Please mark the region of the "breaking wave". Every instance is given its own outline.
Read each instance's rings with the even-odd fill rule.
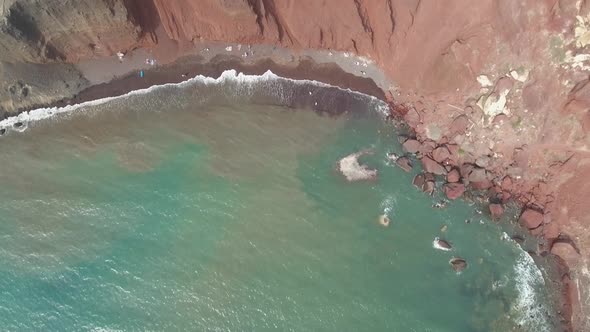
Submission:
[[[124,95],[104,98],[62,107],[40,108],[19,114],[0,121],[0,131],[25,131],[31,123],[50,118],[60,114],[72,113],[82,108],[100,105],[122,98],[146,94],[166,88],[182,88],[192,86],[217,86],[230,87],[225,91],[231,91],[224,97],[245,97],[259,95],[271,96],[279,103],[286,106],[301,107],[309,106],[318,111],[334,114],[344,113],[354,108],[367,108],[367,101],[370,108],[374,108],[383,115],[387,115],[388,107],[386,103],[373,96],[366,95],[356,91],[341,88],[317,81],[309,80],[297,80],[281,77],[269,71],[261,75],[248,75],[232,70],[226,70],[217,78],[208,77],[200,75],[179,83],[169,83],[132,91]]]

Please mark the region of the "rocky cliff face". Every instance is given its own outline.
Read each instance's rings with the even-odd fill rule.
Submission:
[[[18,82],[20,63],[70,62],[108,55],[157,42],[155,31],[161,25],[170,39],[186,42],[198,40],[277,44],[294,49],[315,48],[354,52],[377,62],[396,84],[386,91],[398,106],[398,111],[415,130],[417,141],[423,142],[420,153],[430,156],[437,145],[449,154],[445,163],[468,184],[491,191],[499,202],[515,193],[522,202],[542,215],[532,231],[548,239],[546,250],[559,254],[573,270],[566,277],[581,285],[589,285],[588,262],[590,255],[590,218],[584,208],[590,189],[586,179],[590,172],[590,78],[590,19],[587,0],[463,0],[441,1],[400,0],[4,0],[0,3],[0,69],[4,78],[0,92],[0,106],[6,111],[33,104],[30,94],[48,96],[58,92],[49,81],[27,90],[28,82]],[[580,330],[590,330],[590,323],[585,313],[590,306],[590,289],[582,287],[571,292],[572,301],[577,302],[575,318]],[[87,82],[73,74],[63,79],[63,83],[83,87]],[[425,160],[439,160],[433,155]]]

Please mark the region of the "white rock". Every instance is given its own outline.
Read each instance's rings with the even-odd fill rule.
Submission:
[[[477,80],[482,87],[489,87],[493,86],[493,84],[488,77],[489,76],[483,75],[479,75],[477,78]]]

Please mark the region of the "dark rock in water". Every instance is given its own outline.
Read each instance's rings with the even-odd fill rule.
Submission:
[[[416,175],[413,180],[413,185],[417,187],[420,190],[429,194],[433,194],[435,187],[434,178],[432,174],[430,173],[423,173]]]
[[[493,219],[497,220],[501,218],[504,212],[504,210],[501,204],[490,204],[489,206],[489,210],[491,215]]]
[[[6,133],[6,129],[5,128],[1,128],[0,131],[0,136],[5,134]]]
[[[425,177],[423,173],[416,175],[413,180],[412,184],[418,188],[418,189],[422,189],[423,184],[424,186],[425,181]]]
[[[410,172],[412,169],[412,164],[409,158],[407,157],[401,157],[396,160],[396,164],[402,169],[407,172]]]
[[[438,175],[445,175],[446,173],[446,169],[438,163],[429,157],[425,156],[422,160],[423,167],[426,172],[432,173]]]
[[[410,139],[403,143],[402,147],[405,152],[410,153],[415,153],[419,151],[421,144],[419,141],[411,139]]]
[[[446,251],[450,251],[452,249],[452,245],[447,241],[436,237],[433,241],[433,248],[440,250]]]
[[[23,124],[25,123],[20,122],[17,122],[12,125],[16,128],[20,128],[25,125]]]
[[[467,266],[467,264],[466,260],[459,257],[453,257],[449,262],[449,263],[454,270],[455,272],[459,273],[463,271]]]
[[[542,213],[538,211],[531,209],[526,209],[521,215],[519,219],[519,221],[521,224],[529,229],[533,229],[537,228],[543,223],[544,217]]]
[[[444,192],[447,197],[452,200],[454,200],[462,196],[465,191],[465,186],[461,183],[448,183],[443,186],[443,188]]]
[[[434,193],[435,187],[435,183],[432,181],[427,181],[424,186],[423,191],[428,194],[431,195]]]

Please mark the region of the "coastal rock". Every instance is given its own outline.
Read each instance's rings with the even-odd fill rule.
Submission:
[[[460,183],[448,183],[443,186],[443,190],[445,194],[449,199],[454,200],[462,196],[465,191],[465,187],[464,184]]]
[[[424,169],[427,172],[432,173],[438,175],[445,175],[446,173],[446,169],[438,163],[429,157],[425,156],[426,157],[423,157],[421,161]]]
[[[452,183],[459,182],[460,178],[460,175],[458,170],[456,169],[451,169],[447,174],[447,182]]]
[[[450,157],[450,153],[447,147],[443,146],[442,146],[433,150],[432,155],[433,160],[439,163],[442,163]]]
[[[412,139],[408,139],[410,140],[405,141],[402,146],[403,150],[408,153],[412,153],[412,154],[416,153],[420,150],[421,144],[419,141]]]
[[[551,249],[551,253],[560,257],[568,262],[575,262],[579,260],[580,255],[576,249],[569,243],[563,242],[557,242],[553,244]]]
[[[471,172],[469,173],[468,180],[471,182],[483,182],[488,180],[486,170],[482,168],[473,168]]]
[[[385,214],[383,214],[379,216],[378,220],[379,224],[385,227],[389,226],[390,222],[390,221],[389,217]]]
[[[413,180],[413,185],[417,187],[420,190],[428,194],[432,194],[434,192],[435,186],[434,178],[432,174],[428,173],[422,173],[417,175],[416,175]]]
[[[411,172],[413,166],[409,158],[404,156],[405,157],[401,157],[396,160],[396,164],[402,169],[407,172]]]
[[[543,223],[544,217],[542,213],[538,211],[529,208],[524,211],[521,215],[519,219],[519,222],[524,226],[531,230],[537,228]]]
[[[473,189],[480,190],[485,190],[490,188],[493,187],[493,183],[489,180],[483,180],[485,181],[473,182],[470,183],[473,188]]]
[[[344,175],[347,180],[351,182],[355,181],[368,180],[372,180],[377,178],[377,170],[368,168],[366,165],[361,165],[358,160],[358,158],[364,155],[372,153],[372,152],[368,150],[357,152],[349,155],[341,159],[338,164],[338,170]]]
[[[458,257],[453,257],[449,262],[449,263],[455,272],[460,273],[467,267],[467,263],[465,259]]]
[[[502,205],[500,204],[490,204],[489,206],[489,210],[491,215],[494,220],[497,220],[501,218],[504,212],[504,209]]]
[[[447,241],[439,238],[440,237],[435,237],[432,244],[433,246],[433,248],[444,251],[449,251],[452,249],[452,245]]]

